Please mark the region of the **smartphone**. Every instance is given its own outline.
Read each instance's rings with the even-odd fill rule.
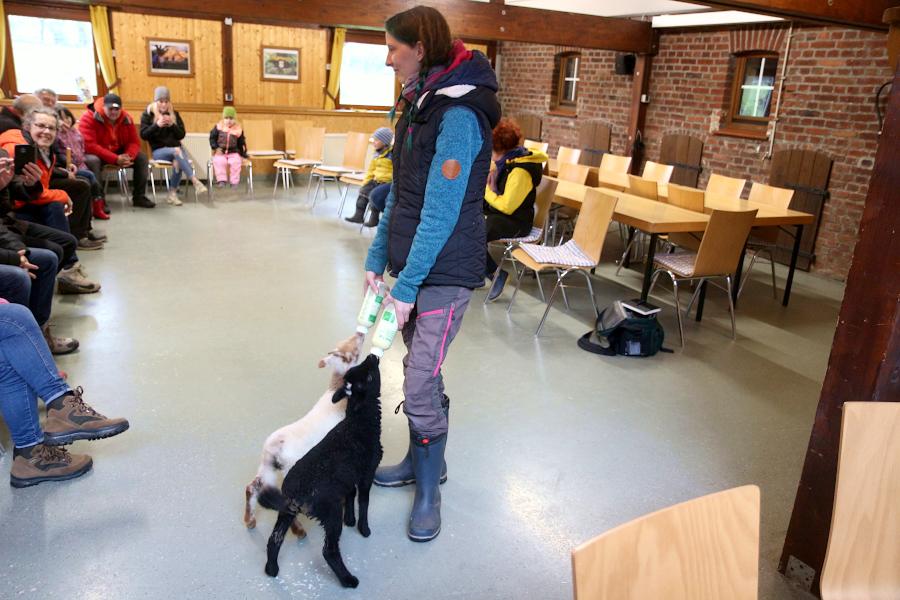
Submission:
[[[37,162],[36,148],[34,146],[25,144],[15,145],[14,156],[14,174],[21,174],[26,164],[30,162],[35,163]]]

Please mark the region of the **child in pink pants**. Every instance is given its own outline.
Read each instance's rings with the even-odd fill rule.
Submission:
[[[228,174],[230,169],[230,182],[233,188],[239,185],[242,162],[247,155],[246,142],[242,129],[236,120],[236,111],[234,107],[226,106],[223,111],[222,120],[210,131],[210,143],[213,153],[212,160],[218,187],[224,187],[229,179]]]

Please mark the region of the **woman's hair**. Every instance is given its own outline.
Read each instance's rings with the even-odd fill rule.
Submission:
[[[495,152],[501,153],[506,153],[519,145],[522,134],[520,129],[516,122],[507,118],[502,118],[493,131],[493,138],[492,147]]]
[[[37,115],[45,115],[53,118],[57,126],[59,125],[59,117],[57,113],[54,109],[45,106],[41,106],[29,111],[25,116],[23,120],[23,129],[27,129],[31,127],[35,121]]]
[[[59,119],[69,121],[73,124],[75,123],[75,119],[73,113],[67,108],[63,106],[59,106],[57,109]]]
[[[385,28],[388,33],[399,41],[410,46],[415,46],[417,42],[422,42],[425,51],[422,68],[426,71],[433,66],[443,64],[448,61],[452,46],[452,36],[448,25],[442,14],[434,8],[423,6],[417,6],[411,9],[398,13],[388,19],[385,23]]]

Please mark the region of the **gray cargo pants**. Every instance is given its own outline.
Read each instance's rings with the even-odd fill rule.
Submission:
[[[444,386],[441,369],[449,348],[461,325],[463,316],[472,294],[472,289],[455,286],[422,286],[419,291],[414,308],[401,334],[408,351],[403,359],[404,371],[404,412],[409,419],[411,430],[423,437],[435,437],[448,432],[448,420],[441,408]]]

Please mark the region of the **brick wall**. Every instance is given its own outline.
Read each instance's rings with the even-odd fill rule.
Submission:
[[[501,87],[499,95],[504,114],[532,113],[540,115],[543,120],[543,141],[550,142],[550,150],[553,156],[560,145],[578,147],[578,123],[585,120],[600,120],[612,125],[612,152],[623,154],[630,107],[632,77],[614,74],[615,52],[581,49],[580,84],[577,119],[546,114],[550,104],[555,54],[574,48],[507,42],[502,42],[499,46]]]
[[[825,204],[815,250],[815,273],[844,280],[849,269],[877,145],[877,123],[872,103],[877,88],[891,77],[886,55],[886,35],[878,33],[828,27],[795,27],[774,150],[793,148],[812,149],[826,154],[834,160],[829,189],[832,195]],[[729,98],[729,58],[734,51],[771,48],[783,54],[786,28],[769,26],[744,29],[699,30],[663,32],[651,75],[651,99],[644,133],[647,159],[658,159],[661,137],[667,133],[687,133],[704,141],[702,188],[711,172],[763,182],[768,181],[769,163],[764,157],[769,142],[714,135],[709,130],[718,126]],[[577,119],[544,116],[544,140],[554,145],[577,142],[577,124],[584,116],[613,122],[613,152],[623,153],[632,78],[612,74],[612,52],[585,51],[585,81]],[[503,43],[501,47],[501,100],[507,112],[547,113],[554,55],[558,50],[551,46]]]

